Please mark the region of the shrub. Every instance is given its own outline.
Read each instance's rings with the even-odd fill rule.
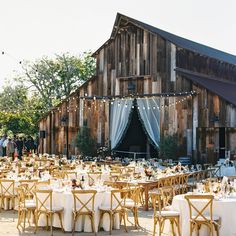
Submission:
[[[76,139],[75,143],[79,150],[81,154],[81,155],[86,156],[92,156],[96,155],[96,150],[97,150],[96,146],[96,142],[92,137],[90,133],[90,129],[86,126],[82,126],[80,130],[76,138]]]

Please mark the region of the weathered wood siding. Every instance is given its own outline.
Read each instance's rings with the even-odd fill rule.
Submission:
[[[66,114],[69,118],[69,133],[70,153],[75,155],[75,148],[72,144],[80,127],[86,124],[90,127],[91,133],[100,145],[109,144],[109,106],[108,102],[101,100],[86,100],[77,99],[81,96],[110,96],[119,95],[124,96],[129,94],[128,87],[131,82],[135,84],[135,94],[147,94],[177,92],[190,91],[195,90],[199,94],[195,97],[185,97],[161,98],[161,135],[172,134],[177,133],[179,145],[181,149],[180,155],[191,155],[191,149],[195,159],[200,158],[201,152],[206,152],[207,149],[213,142],[206,128],[228,127],[235,127],[236,112],[234,108],[214,94],[201,87],[197,87],[191,82],[182,76],[179,76],[175,71],[176,67],[208,75],[222,78],[231,81],[236,81],[236,67],[227,63],[221,62],[216,60],[179,47],[161,37],[146,30],[133,25],[132,22],[121,21],[114,39],[110,40],[97,51],[95,55],[97,65],[96,76],[78,89],[70,98],[55,109],[52,113],[40,121],[40,130],[46,130],[51,139],[46,137],[45,152],[65,153],[65,127],[61,127],[61,118]],[[227,144],[229,149],[235,146],[235,135],[233,131],[227,136],[231,139]],[[217,140],[217,130],[214,134],[214,139]],[[214,140],[214,148],[219,144]],[[51,123],[47,120],[52,119]]]

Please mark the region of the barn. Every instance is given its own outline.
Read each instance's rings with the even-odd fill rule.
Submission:
[[[74,155],[78,153],[75,143],[75,138],[79,130],[86,125],[99,146],[107,146],[118,153],[128,153],[144,155],[148,158],[156,155],[161,141],[167,136],[175,135],[178,143],[178,156],[190,156],[194,162],[207,162],[216,163],[219,158],[234,157],[236,152],[236,56],[221,51],[178,36],[118,13],[109,39],[92,55],[96,58],[96,75],[87,81],[66,99],[42,117],[39,123],[41,134],[45,132],[45,138],[41,135],[40,151],[52,154],[61,154]]]

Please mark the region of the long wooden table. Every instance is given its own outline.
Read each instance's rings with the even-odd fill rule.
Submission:
[[[143,209],[146,211],[150,210],[149,209],[149,191],[155,188],[159,188],[161,183],[165,179],[169,178],[171,176],[167,176],[165,177],[161,177],[160,179],[147,181],[139,181],[137,180],[136,184],[143,188],[143,198],[144,196],[143,203]],[[196,182],[201,180],[209,175],[212,170],[213,169],[208,169],[206,170],[196,171],[189,173],[189,177],[192,178],[192,181]],[[122,188],[127,186],[127,184],[131,184],[130,185],[134,184],[133,182],[129,182],[120,180],[121,181],[118,181],[114,182],[115,186],[119,188]],[[181,174],[178,175],[181,176]],[[161,186],[163,186],[162,184]]]

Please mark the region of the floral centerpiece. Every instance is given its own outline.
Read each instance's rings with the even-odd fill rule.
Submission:
[[[97,149],[97,154],[103,158],[103,159],[110,154],[110,149],[106,146],[102,146]]]

